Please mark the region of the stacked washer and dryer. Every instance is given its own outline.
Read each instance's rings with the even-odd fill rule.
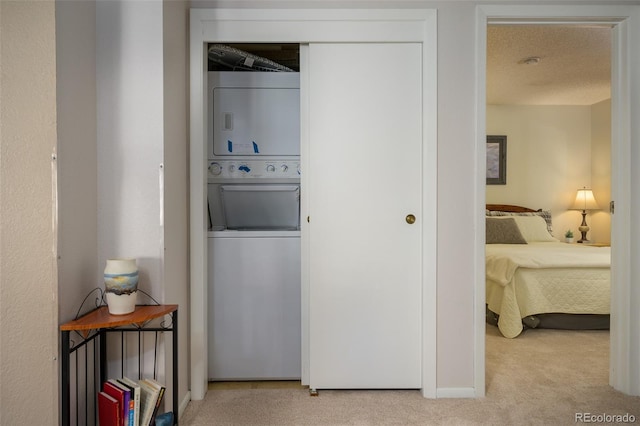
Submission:
[[[293,72],[210,72],[208,80],[208,196],[209,218],[208,247],[208,376],[210,381],[233,380],[266,380],[299,379],[301,375],[300,247],[300,141],[299,74]]]

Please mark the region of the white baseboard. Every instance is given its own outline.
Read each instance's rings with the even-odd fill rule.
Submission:
[[[475,388],[468,387],[470,388],[436,388],[436,398],[476,398]]]
[[[192,392],[188,391],[185,396],[181,403],[179,404],[178,415],[178,419],[180,419],[184,413],[191,399],[191,393]]]

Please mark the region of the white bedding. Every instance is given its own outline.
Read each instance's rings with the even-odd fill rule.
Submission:
[[[522,318],[531,315],[546,313],[608,314],[610,305],[610,248],[594,247],[556,242],[522,244],[486,244],[486,298],[489,309],[500,315],[498,326],[504,336],[510,338],[518,336],[522,330]]]

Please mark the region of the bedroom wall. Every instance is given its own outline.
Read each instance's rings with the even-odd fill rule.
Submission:
[[[591,177],[593,192],[601,210],[591,213],[591,219],[588,223],[591,228],[590,237],[594,241],[610,243],[611,239],[611,215],[609,211],[609,203],[611,199],[611,100],[606,100],[591,106],[591,131],[592,135],[591,148],[592,156]]]
[[[487,203],[523,205],[532,208],[541,208],[552,212],[555,237],[562,239],[566,229],[572,229],[576,235],[580,235],[578,228],[581,222],[580,212],[569,209],[575,200],[576,190],[584,186],[592,186],[592,119],[590,106],[535,106],[489,105],[487,109],[487,135],[507,135],[507,185],[488,185],[486,191]],[[591,224],[591,214],[586,220]]]

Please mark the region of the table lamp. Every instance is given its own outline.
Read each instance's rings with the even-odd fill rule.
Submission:
[[[586,222],[586,218],[587,210],[598,210],[599,207],[594,197],[592,190],[585,187],[583,189],[579,189],[572,209],[578,210],[582,210],[582,222],[578,229],[581,233],[581,238],[577,243],[589,243],[589,240],[587,238],[587,233],[590,229]]]

